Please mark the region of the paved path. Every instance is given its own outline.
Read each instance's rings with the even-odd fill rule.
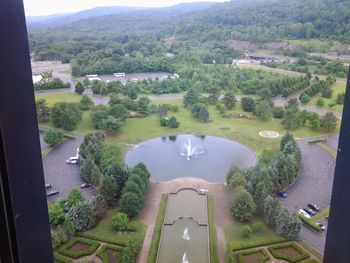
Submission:
[[[43,163],[44,170],[45,182],[52,185],[52,188],[59,191],[59,194],[48,198],[49,201],[54,201],[60,198],[67,196],[71,190],[75,188],[80,189],[80,185],[84,182],[80,177],[80,172],[79,165],[75,164],[67,164],[66,161],[70,156],[75,156],[77,148],[79,147],[83,140],[83,136],[79,136],[75,139],[70,139],[64,141],[56,147],[44,158]],[[81,189],[81,191],[85,197],[89,198],[95,195],[95,192],[93,188],[86,189]]]
[[[305,208],[308,203],[316,203],[322,210],[330,205],[332,187],[333,183],[335,164],[335,160],[332,155],[316,144],[309,144],[307,139],[297,141],[302,155],[302,166],[300,175],[298,179],[287,191],[288,197],[283,200],[284,203],[289,210],[294,212],[301,208]],[[301,238],[309,243],[323,253],[325,244],[325,236],[319,236],[305,227],[303,227],[301,233]],[[329,137],[334,146],[337,139],[337,135],[330,135]]]

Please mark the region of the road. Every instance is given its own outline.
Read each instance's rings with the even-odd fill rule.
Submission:
[[[309,144],[307,139],[297,141],[300,148],[302,157],[302,166],[300,175],[296,182],[286,190],[288,197],[282,201],[290,211],[294,212],[301,208],[306,208],[308,203],[314,203],[323,209],[330,205],[335,166],[335,160],[333,156],[318,145],[316,144]],[[301,233],[301,238],[309,243],[323,253],[325,244],[325,236],[320,236],[303,226]],[[337,145],[338,135],[329,135],[329,145],[335,146]]]
[[[71,190],[75,188],[80,189],[80,185],[84,182],[80,177],[79,165],[75,164],[66,164],[66,160],[70,157],[75,155],[77,149],[83,141],[83,137],[80,136],[75,139],[66,140],[53,149],[44,159],[43,162],[45,181],[47,184],[51,184],[53,189],[58,190],[60,194],[48,198],[49,201],[54,201],[60,198],[67,196]],[[95,192],[93,188],[88,189],[82,189],[81,191],[85,197],[89,198],[94,196]]]

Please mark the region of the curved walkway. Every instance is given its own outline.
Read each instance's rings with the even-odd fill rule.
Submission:
[[[293,212],[306,207],[308,203],[316,203],[322,210],[330,205],[331,196],[334,174],[335,164],[335,160],[333,156],[317,144],[310,144],[307,142],[311,139],[303,139],[298,141],[298,144],[300,148],[302,157],[302,163],[301,172],[298,180],[286,191],[288,196],[283,202],[289,210]],[[320,236],[303,226],[301,233],[301,238],[309,243],[323,253],[325,244],[325,236]],[[328,137],[333,146],[336,145],[337,135],[329,135]]]

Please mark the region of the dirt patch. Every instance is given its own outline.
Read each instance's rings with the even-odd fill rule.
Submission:
[[[109,249],[108,248],[105,252],[106,255],[108,256],[109,260],[110,263],[118,263],[120,258],[120,253]]]
[[[255,50],[259,48],[258,45],[255,44],[247,41],[231,40],[224,42],[227,46],[235,49],[247,51],[248,50]]]
[[[244,263],[259,263],[260,261],[261,255],[262,257],[261,253],[254,253],[256,254],[252,254],[244,256]]]
[[[300,254],[297,250],[291,247],[288,247],[279,249],[275,250],[278,251],[280,253],[291,256],[299,256]]]
[[[76,252],[78,252],[86,249],[90,246],[77,242],[79,243],[77,243],[70,248],[69,250]]]

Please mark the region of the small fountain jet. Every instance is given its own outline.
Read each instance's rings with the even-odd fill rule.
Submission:
[[[189,263],[186,251],[183,255],[182,259],[182,263]]]
[[[188,232],[188,228],[187,226],[184,230],[182,238],[184,238],[182,239],[187,241],[190,240],[189,231]]]
[[[186,149],[185,153],[181,153],[180,155],[184,156],[188,159],[186,160],[190,160],[190,158],[194,155],[196,151],[196,147],[191,148],[193,147],[192,146],[190,138],[188,138],[188,142],[186,143],[185,144],[185,151]]]

